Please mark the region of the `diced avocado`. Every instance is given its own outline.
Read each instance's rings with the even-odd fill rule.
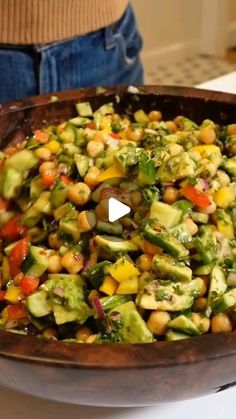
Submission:
[[[192,236],[188,227],[186,223],[183,222],[170,229],[170,233],[181,243],[186,244],[188,244],[192,242]]]
[[[230,175],[235,176],[236,176],[236,156],[233,157],[228,159],[224,162],[223,166],[224,168]]]
[[[209,275],[211,272],[214,266],[214,264],[207,264],[209,265],[205,265],[199,266],[196,270],[195,268],[194,274],[197,275]]]
[[[21,267],[22,272],[26,275],[38,276],[42,276],[45,271],[47,270],[48,266],[48,258],[44,248],[42,247],[30,246],[29,252],[26,258],[22,264]]]
[[[43,191],[40,195],[36,202],[34,203],[33,207],[40,213],[48,215],[52,215],[52,211],[51,196],[51,192],[49,191]]]
[[[165,230],[164,229],[159,231],[157,231],[151,228],[146,227],[143,232],[143,235],[145,239],[149,241],[155,245],[160,247],[168,253],[175,257],[179,259],[182,259],[186,257],[189,253],[189,251],[171,234]]]
[[[43,190],[44,189],[41,178],[38,176],[37,176],[33,178],[30,183],[30,198],[33,200],[39,197]]]
[[[182,211],[175,207],[159,201],[154,201],[151,206],[150,213],[150,220],[151,218],[153,224],[151,225],[155,226],[155,221],[157,225],[162,225],[166,228],[170,228],[180,223],[183,214]]]
[[[67,186],[61,182],[57,180],[51,192],[50,199],[51,203],[54,208],[57,208],[61,206],[66,203],[67,197]]]
[[[217,242],[216,238],[214,234],[214,227],[211,225],[207,225],[205,226],[201,226],[198,231],[198,235],[194,240],[194,244],[196,248],[204,263],[204,264],[208,264],[216,260],[217,258]]]
[[[38,162],[38,160],[32,150],[24,149],[15,153],[11,156],[5,161],[5,167],[8,168],[10,167],[16,169],[17,171],[21,171],[24,172],[36,166]]]
[[[61,218],[59,224],[59,228],[60,236],[63,237],[67,238],[68,235],[68,239],[73,240],[74,243],[78,242],[78,241],[80,237],[80,232],[78,228],[78,223],[77,219],[72,213],[71,217],[69,212],[66,217]]]
[[[210,283],[208,293],[208,304],[211,305],[212,300],[216,297],[220,296],[224,294],[227,288],[227,284],[223,269],[219,266],[215,266],[212,270],[210,278]]]
[[[190,156],[187,152],[182,152],[177,155],[173,156],[162,162],[162,163],[157,171],[157,177],[163,182],[170,182],[187,177],[191,177],[194,176],[196,169],[196,164],[194,160]]]
[[[80,102],[75,105],[76,107],[77,113],[78,111],[79,116],[84,117],[88,117],[93,115],[93,112],[91,106],[89,102]]]
[[[76,138],[76,127],[72,124],[70,123],[69,122],[60,134],[60,139],[64,141],[66,143],[74,143]]]
[[[142,186],[149,185],[153,185],[155,182],[156,173],[155,172],[155,163],[147,153],[148,152],[143,151],[139,157],[139,162],[137,179],[138,183]]]
[[[124,252],[128,252],[137,251],[138,247],[130,241],[128,240],[124,240],[115,236],[100,235],[96,235],[94,240],[98,247],[99,247],[103,249],[109,253]]]
[[[84,275],[85,276],[87,277],[92,285],[95,289],[99,289],[105,274],[105,268],[111,263],[108,261],[101,261],[103,262],[98,262],[96,265],[91,267],[87,269]]]
[[[173,341],[185,339],[189,338],[189,334],[188,336],[187,334],[175,331],[176,330],[169,329],[166,334],[165,337],[166,335],[166,340],[169,341]]]
[[[168,327],[188,334],[192,336],[199,335],[200,333],[199,329],[197,327],[191,319],[184,315],[181,315],[168,322]]]
[[[34,227],[42,218],[42,213],[39,212],[34,206],[29,207],[23,216],[22,221],[23,224],[30,228]]]
[[[236,288],[234,288],[219,297],[216,298],[212,300],[211,306],[213,313],[217,314],[218,313],[223,312],[236,305]]]
[[[18,170],[14,168],[9,166],[9,167],[5,168],[2,175],[1,182],[1,186],[2,194],[5,199],[12,199],[17,198],[19,194],[23,185],[23,179],[21,174]]]
[[[62,218],[64,217],[73,210],[76,208],[71,204],[72,203],[67,202],[66,203],[59,207],[54,210],[53,214],[56,221],[58,221]]]
[[[98,220],[96,226],[97,231],[106,233],[108,234],[112,234],[120,236],[121,235],[123,231],[123,227],[122,226],[118,221],[116,222],[107,222],[100,220]]]
[[[218,231],[224,235],[224,236],[230,240],[233,240],[235,237],[234,231],[234,227],[232,219],[229,213],[227,213],[224,209],[220,209],[218,208],[215,213],[214,215],[216,218],[216,223]]]
[[[209,220],[209,215],[204,213],[195,212],[193,211],[191,215],[192,220],[195,222],[203,224],[207,224]]]
[[[77,153],[74,157],[74,159],[79,175],[83,178],[84,178],[88,171],[89,167],[89,158],[86,156],[78,154]]]
[[[58,325],[63,324],[69,322],[76,321],[82,324],[92,315],[92,311],[86,303],[85,298],[83,287],[81,285],[81,279],[76,275],[73,277],[71,277],[66,280],[65,277],[59,276],[55,278],[51,278],[44,283],[41,288],[47,292],[48,298],[52,304],[55,320]],[[61,294],[57,291],[60,290]]]
[[[36,292],[27,297],[26,301],[27,303],[27,307],[29,311],[34,317],[38,318],[43,317],[47,315],[52,312],[52,305],[50,301],[47,297],[48,297],[47,292],[43,290],[40,290]]]
[[[186,131],[190,131],[197,130],[198,128],[197,124],[193,121],[188,118],[183,116],[179,116],[178,119],[178,124],[181,126],[182,130]]]
[[[192,270],[186,266],[184,266],[180,264],[173,258],[167,256],[161,255],[155,255],[152,262],[152,268],[156,273],[162,277],[166,277],[171,280],[171,279],[183,281],[191,281],[192,277]]]
[[[127,342],[128,343],[146,343],[154,341],[153,335],[147,327],[145,322],[139,313],[133,301],[130,301],[116,307],[115,311],[121,313],[121,328],[119,328],[117,332],[123,343]]]
[[[188,283],[180,282],[173,283],[166,285],[160,284],[157,288],[156,292],[148,293],[144,292],[138,296],[136,301],[139,306],[144,309],[151,310],[178,311],[182,311],[191,307],[195,298],[199,295],[201,287],[201,280],[197,278]]]
[[[48,274],[48,278],[49,280],[60,281],[76,281],[77,284],[82,287],[85,286],[85,282],[83,278],[80,275],[76,274],[57,273],[56,273],[52,274]]]

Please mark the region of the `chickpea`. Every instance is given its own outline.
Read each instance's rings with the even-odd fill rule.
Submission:
[[[87,147],[87,152],[90,157],[94,158],[98,156],[104,149],[104,144],[100,141],[96,141],[92,140],[88,142]]]
[[[210,320],[209,318],[198,313],[193,312],[192,315],[192,320],[197,327],[199,328],[200,332],[207,333],[210,327]]]
[[[172,204],[177,200],[178,196],[179,193],[177,189],[172,186],[168,186],[164,188],[163,194],[162,198],[164,202],[168,204]]]
[[[156,121],[161,121],[162,119],[162,114],[161,112],[157,110],[152,110],[154,111],[150,111],[148,115],[148,117],[151,122]]]
[[[96,131],[93,137],[92,138],[93,141],[100,142],[104,144],[106,144],[107,141],[109,137],[107,133],[104,131]]]
[[[89,337],[92,335],[92,332],[90,328],[86,327],[80,327],[82,328],[78,329],[75,335],[75,338],[80,341],[85,342],[88,338]]]
[[[177,155],[183,151],[183,147],[180,145],[176,143],[172,143],[174,144],[169,144],[169,145],[168,149],[171,156],[173,156]]]
[[[50,248],[54,249],[58,249],[63,245],[63,241],[59,239],[58,234],[55,232],[51,233],[50,233],[48,237],[48,241]]]
[[[138,259],[137,264],[138,262],[138,267],[143,271],[150,271],[152,268],[152,264],[153,256],[147,253],[143,253]]]
[[[50,150],[46,149],[48,148],[41,147],[35,150],[35,156],[40,159],[47,160],[51,158],[51,154]]]
[[[55,163],[51,161],[47,161],[49,162],[44,162],[40,165],[39,170],[40,175],[42,176],[45,172],[50,171],[54,169],[55,169]]]
[[[196,223],[190,218],[186,218],[184,221],[184,222],[186,225],[189,231],[192,236],[196,234],[198,231],[198,227]]]
[[[174,122],[174,121],[169,120],[171,121],[166,121],[166,126],[170,133],[175,133],[177,131],[177,127],[175,123]]]
[[[221,186],[228,186],[230,183],[230,179],[228,175],[222,170],[217,170],[217,172],[216,173]]]
[[[104,221],[108,221],[108,199],[104,199],[100,201],[100,202],[97,206],[95,210],[97,218],[100,220]]]
[[[87,232],[91,230],[95,227],[97,219],[96,218],[94,211],[83,211],[79,214],[78,219],[78,227],[80,232]]]
[[[68,186],[68,190],[67,194],[69,201],[70,201],[76,205],[85,205],[89,200],[91,192],[89,186],[82,182],[77,182],[79,183],[72,184]]]
[[[97,180],[96,180],[98,175],[100,174],[100,170],[95,166],[91,166],[88,171],[84,178],[84,182],[91,188],[92,188],[97,185]]]
[[[165,334],[167,330],[168,326],[167,328],[168,323],[171,319],[171,318],[168,312],[164,311],[153,311],[150,316],[147,322],[147,326],[150,331],[155,335],[160,336]]]
[[[132,206],[137,207],[141,204],[142,200],[142,193],[139,191],[132,191],[131,194],[131,202]]]
[[[201,281],[200,292],[199,291],[198,297],[202,297],[206,294],[207,290],[207,286],[205,280],[199,277],[198,279]]]
[[[231,332],[233,328],[229,317],[226,313],[219,313],[217,314],[212,316],[211,323],[211,329],[212,333]]]
[[[42,336],[48,339],[55,339],[53,340],[57,339],[57,333],[56,329],[52,328],[53,327],[49,327],[43,330],[45,331],[42,332]]]
[[[211,144],[215,143],[216,139],[216,135],[214,127],[210,125],[208,125],[200,130],[199,135],[199,141],[203,143],[208,145]]]
[[[76,254],[71,251],[67,251],[62,257],[61,259],[61,263],[64,268],[71,274],[75,274],[79,272],[83,267],[84,262],[84,258],[82,254],[80,253],[78,253]]]
[[[236,135],[236,125],[235,123],[233,124],[229,124],[227,128],[227,131],[228,135]]]
[[[138,142],[142,139],[143,134],[143,130],[142,128],[138,128],[132,129],[131,127],[127,129],[127,134],[126,132],[127,138],[127,139],[131,141]]]
[[[203,297],[199,297],[197,298],[196,298],[193,305],[193,309],[198,312],[198,311],[203,312],[206,310],[207,306],[207,298]]]
[[[62,268],[61,259],[61,257],[57,254],[50,256],[48,260],[48,271],[51,273],[57,273],[61,272]]]

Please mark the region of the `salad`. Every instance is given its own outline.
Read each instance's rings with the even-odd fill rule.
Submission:
[[[202,121],[200,125],[184,116],[177,116],[172,120],[166,120],[160,111],[155,109],[147,113],[142,109],[124,114],[116,113],[112,102],[94,110],[88,102],[76,103],[78,116],[57,125],[52,125],[34,131],[32,136],[16,146],[10,145],[0,153],[0,329],[13,332],[78,343],[147,343],[166,340],[173,341],[209,333],[231,332],[235,329],[236,319],[236,124],[221,126],[208,119]],[[130,208],[130,213],[113,222],[109,221],[109,198],[114,198]]]

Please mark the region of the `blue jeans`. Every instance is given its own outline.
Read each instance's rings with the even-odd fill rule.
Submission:
[[[0,45],[0,103],[11,101],[25,97],[48,92],[53,92],[80,87],[122,85],[134,84],[139,85],[143,83],[143,71],[139,56],[142,45],[142,40],[137,30],[136,23],[132,8],[128,6],[127,10],[118,22],[103,29],[78,37],[54,43],[26,46]]]

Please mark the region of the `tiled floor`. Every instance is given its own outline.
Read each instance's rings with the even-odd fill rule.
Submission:
[[[236,70],[236,62],[229,62],[228,60],[199,55],[195,57],[190,57],[170,65],[159,65],[153,66],[153,68],[146,71],[145,78],[145,84],[180,85],[193,86]]]

